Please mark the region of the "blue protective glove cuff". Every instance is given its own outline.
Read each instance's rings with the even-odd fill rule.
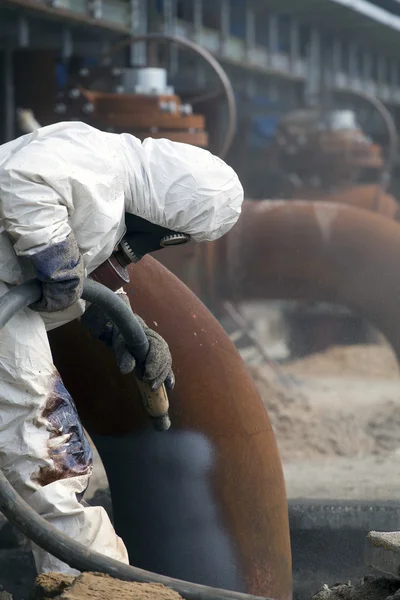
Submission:
[[[36,276],[42,283],[43,297],[30,307],[35,311],[53,312],[66,309],[77,302],[80,298],[82,293],[84,276],[85,274],[83,260],[74,234],[72,232],[64,241],[50,246],[44,250],[30,257],[32,263],[35,269]]]

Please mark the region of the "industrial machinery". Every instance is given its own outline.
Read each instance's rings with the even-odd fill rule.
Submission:
[[[388,146],[384,157],[381,147],[373,142],[363,131],[358,122],[354,111],[331,109],[321,106],[311,109],[302,109],[291,112],[284,116],[279,123],[269,151],[272,162],[272,170],[279,174],[281,187],[279,197],[316,199],[340,202],[342,194],[346,197],[346,203],[352,203],[360,206],[374,200],[377,205],[388,188],[398,148],[398,135],[393,117],[382,103],[368,92],[351,91],[351,95],[359,97],[378,113],[387,130]],[[387,196],[382,203],[389,205],[395,200]]]
[[[208,147],[223,158],[230,148],[236,127],[236,106],[231,84],[224,70],[209,52],[194,42],[172,35],[154,33],[123,40],[106,53],[95,66],[79,66],[69,74],[68,84],[55,96],[51,112],[49,103],[44,110],[40,102],[29,105],[42,125],[63,120],[81,120],[106,131],[131,133],[141,139],[148,137],[165,137],[174,141],[189,143],[203,147]],[[158,46],[167,43],[191,52],[207,64],[216,77],[217,89],[212,92],[195,95],[187,93],[189,100],[184,102],[167,80],[167,69],[160,66],[118,66],[117,62],[127,47],[146,42],[150,44],[149,54],[154,64],[162,61],[162,55],[157,52]],[[219,105],[224,99],[225,130],[214,120]],[[197,105],[201,107],[202,114],[193,112]],[[210,121],[207,127],[205,114]]]
[[[383,169],[384,163],[381,148],[371,142],[362,131],[356,120],[354,111],[330,111],[325,114],[316,109],[302,109],[290,113],[280,120],[270,153],[275,159],[275,167],[282,175],[282,185],[287,188],[291,184],[291,189],[286,189],[284,193],[285,197],[301,194],[303,196],[311,191],[321,194],[329,193],[333,189],[342,188],[349,185],[354,185],[363,169],[370,169],[378,172]]]

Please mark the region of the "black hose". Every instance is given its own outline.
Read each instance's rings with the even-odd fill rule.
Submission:
[[[42,294],[42,288],[40,282],[37,280],[32,280],[13,288],[0,298],[0,329],[2,329],[11,318],[20,311],[41,298]]]
[[[85,279],[83,287],[82,299],[102,309],[119,330],[130,352],[140,367],[145,361],[149,347],[148,341],[143,329],[134,314],[124,302],[111,290],[99,283],[90,279]],[[33,279],[11,289],[0,298],[0,329],[18,312],[41,298],[42,292],[41,284],[38,280]]]
[[[33,510],[16,492],[0,470],[0,510],[11,523],[33,542],[47,552],[78,571],[91,571],[105,573],[120,580],[162,584],[174,590],[187,600],[263,600],[261,597],[195,584],[153,573],[128,565],[91,550],[61,532]],[[113,292],[97,282],[85,279],[82,298],[103,309],[121,332],[133,356],[139,361],[147,354],[147,339],[141,326],[124,302]],[[19,311],[40,299],[42,293],[40,283],[36,280],[32,280],[12,289],[0,298],[0,329]]]
[[[139,367],[143,365],[146,359],[149,348],[148,340],[143,329],[135,316],[128,306],[113,291],[101,284],[90,279],[85,279],[83,289],[82,298],[104,311],[122,335],[127,346]]]
[[[65,535],[39,515],[17,494],[0,470],[0,509],[7,519],[32,541],[46,551],[71,567],[80,571],[90,571],[104,573],[121,580],[161,584],[174,590],[187,600],[264,600],[260,597],[191,583],[150,572],[130,566],[91,550],[82,544]]]

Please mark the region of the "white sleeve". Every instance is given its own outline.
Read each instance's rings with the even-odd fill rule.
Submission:
[[[58,193],[44,181],[41,176],[20,170],[3,168],[0,172],[0,183],[1,215],[4,227],[14,240],[14,248],[17,255],[31,255],[44,249],[51,244],[60,242],[66,239],[71,231],[68,222],[68,209]]]
[[[95,247],[104,248],[111,244],[115,228],[123,215],[124,201],[125,169],[121,160],[121,144],[119,136],[101,132],[83,123],[60,123],[37,131],[16,147],[0,165],[0,217],[4,228],[13,238],[15,252],[19,255],[29,256],[45,249],[50,245],[64,241],[73,229],[82,251],[87,252]]]

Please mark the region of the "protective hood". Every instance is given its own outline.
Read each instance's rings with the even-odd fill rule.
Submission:
[[[142,142],[129,134],[122,134],[121,139],[126,161],[127,185],[125,192],[125,211],[173,231],[190,234],[195,241],[210,241],[218,239],[230,230],[239,218],[244,195],[242,186],[234,170],[223,161],[205,150],[186,144],[174,142],[164,139],[147,139]]]

